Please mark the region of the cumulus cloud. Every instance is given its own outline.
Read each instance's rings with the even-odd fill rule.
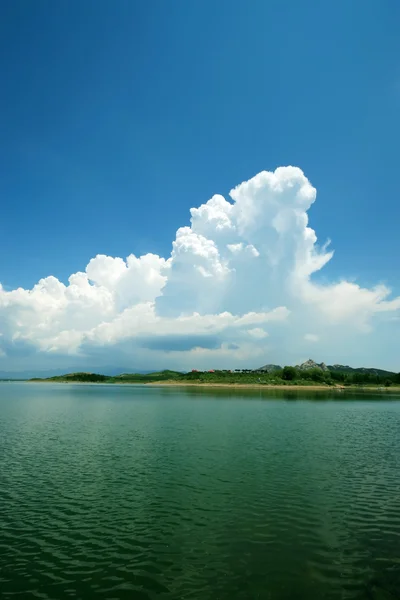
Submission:
[[[264,329],[257,327],[255,328],[254,328],[247,330],[247,333],[252,337],[256,339],[260,339],[264,338],[268,336],[268,334]]]
[[[198,208],[192,208],[190,225],[178,228],[169,258],[151,254],[122,258],[99,255],[90,260],[85,270],[71,275],[66,285],[52,276],[44,277],[31,289],[0,290],[0,363],[9,365],[25,352],[57,357],[76,356],[81,360],[112,353],[137,366],[148,367],[165,365],[185,368],[194,364],[201,367],[258,364],[263,357],[267,361],[294,362],[307,347],[307,343],[330,340],[324,355],[316,358],[327,361],[331,355],[338,363],[343,340],[350,340],[345,348],[354,352],[356,341],[369,336],[372,361],[376,326],[386,315],[395,323],[400,310],[400,298],[391,298],[389,289],[381,284],[369,289],[348,281],[320,284],[312,277],[334,257],[328,243],[319,248],[316,234],[308,223],[308,211],[316,199],[316,191],[302,171],[295,167],[281,167],[272,172],[262,172],[231,190],[229,201],[217,194]]]

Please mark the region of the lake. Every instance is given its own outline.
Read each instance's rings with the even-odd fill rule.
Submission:
[[[246,600],[399,599],[400,591],[400,396],[340,394],[181,389],[142,386],[0,383],[0,597],[55,599],[65,598]]]

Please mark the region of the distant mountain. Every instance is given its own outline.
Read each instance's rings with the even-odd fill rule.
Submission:
[[[92,374],[99,373],[112,377],[120,376],[121,378],[128,377],[133,374],[140,375],[146,375],[150,373],[156,375],[160,373],[164,374],[168,371],[141,370],[124,366],[85,366],[86,367],[72,367],[68,369],[36,370],[35,369],[23,371],[0,371],[0,380],[25,380],[35,378],[39,378],[43,379],[60,376],[64,376],[67,371],[74,374],[83,372]],[[364,367],[354,368],[347,365],[333,364],[335,365],[326,365],[324,362],[318,363],[311,359],[295,367],[300,371],[311,369],[321,369],[322,371],[339,372],[351,375],[355,373],[376,375],[382,377],[390,377],[396,374],[394,372],[376,368],[368,368]],[[282,369],[281,365],[273,364],[267,364],[253,371],[255,372],[273,373]]]
[[[394,372],[380,369],[376,368],[367,368],[363,367],[355,368],[345,365],[334,364],[336,365],[330,365],[326,368],[333,372],[354,373],[367,373],[380,376],[388,376],[396,374]]]
[[[355,368],[345,365],[336,364],[334,365],[326,365],[324,362],[318,363],[311,359],[310,359],[299,365],[296,365],[296,369],[302,371],[316,368],[326,372],[326,371],[347,373],[361,373],[365,374],[367,373],[383,377],[387,376],[391,376],[395,374],[394,372],[376,368],[367,368],[363,367]],[[269,373],[282,369],[281,366],[273,364],[269,364],[254,370],[258,372],[261,371]]]
[[[258,372],[260,371],[264,372],[271,373],[278,370],[281,370],[282,368],[281,366],[273,364],[268,364],[254,370]]]
[[[325,363],[317,363],[311,359],[310,359],[305,362],[299,365],[295,365],[298,370],[305,370],[317,368],[322,370],[323,371],[328,371],[329,369],[326,365]]]
[[[355,368],[345,365],[336,364],[334,365],[327,365],[324,363],[317,363],[311,359],[310,359],[300,365],[297,365],[296,368],[300,370],[305,370],[309,369],[318,368],[324,371],[336,372],[349,373],[361,373],[365,374],[367,373],[380,376],[388,376],[396,374],[393,372],[376,368],[367,368],[363,367]]]

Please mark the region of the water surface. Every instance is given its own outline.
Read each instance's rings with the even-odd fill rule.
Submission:
[[[400,596],[400,396],[346,396],[287,392],[227,391],[124,386],[28,384],[0,384],[0,593],[2,598],[133,598],[246,600],[259,598],[277,600],[364,599],[397,600]]]

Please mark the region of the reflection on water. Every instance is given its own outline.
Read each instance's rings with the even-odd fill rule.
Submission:
[[[150,387],[0,384],[0,588],[2,597],[89,598],[98,594],[106,598],[176,598],[229,599],[270,598],[276,600],[342,598],[389,600],[400,597],[400,404],[398,395],[371,396],[284,391],[179,389]]]

